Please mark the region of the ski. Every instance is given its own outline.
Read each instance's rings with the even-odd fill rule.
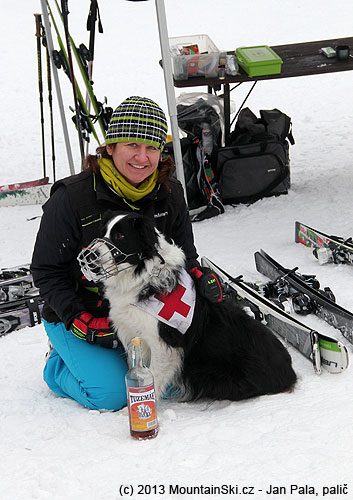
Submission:
[[[93,55],[89,49],[84,44],[80,44],[78,49],[71,35],[69,35],[70,44],[77,63],[89,97],[89,99],[92,104],[95,114],[91,116],[76,81],[76,87],[80,105],[80,115],[83,127],[87,132],[92,132],[99,145],[100,143],[93,124],[94,124],[97,120],[104,138],[113,110],[111,107],[106,106],[106,97],[103,103],[98,101],[94,93],[88,65],[92,60]],[[55,22],[51,8],[48,0],[46,0],[47,5],[57,36],[60,48],[60,52],[54,51],[57,68],[63,67],[66,74],[69,75],[69,71],[68,58],[60,36],[59,30]],[[57,0],[54,0],[61,19],[63,21],[62,11]]]
[[[25,303],[18,307],[4,312],[0,312],[0,337],[6,335],[12,331],[28,327],[32,327],[42,322],[41,313],[43,303],[41,299],[35,298],[30,298]]]
[[[277,334],[303,354],[306,358],[312,362],[314,370],[317,374],[321,373],[323,368],[331,373],[340,373],[348,367],[349,363],[348,353],[346,348],[342,343],[331,337],[318,332],[286,313],[283,309],[272,302],[260,293],[254,289],[254,287],[242,281],[241,277],[235,278],[233,277],[206,257],[202,257],[201,262],[203,266],[209,268],[217,274],[226,287],[230,288],[235,294],[238,301],[250,306],[251,311],[255,308],[259,313],[259,319]]]
[[[97,120],[99,124],[104,138],[108,126],[113,109],[109,107],[104,108],[104,105],[98,101],[94,93],[92,85],[92,81],[89,69],[88,63],[92,62],[93,58],[92,47],[90,43],[90,51],[84,44],[80,44],[78,49],[71,35],[70,36],[70,41],[72,49],[82,77],[84,81],[88,95],[93,107],[95,114],[92,118],[94,121]],[[62,9],[61,11],[57,0],[54,0],[61,19],[63,20]],[[96,8],[99,9],[96,1]],[[88,107],[87,105],[87,112],[89,116]]]
[[[43,178],[31,181],[16,183],[12,184],[8,184],[0,186],[0,193],[4,193],[17,190],[26,189],[32,187],[47,185],[49,181],[49,177],[45,177]]]
[[[58,70],[62,67],[66,75],[71,79],[70,72],[70,65],[68,55],[67,53],[57,25],[56,23],[48,0],[45,0],[57,37],[58,43],[61,51],[52,50],[52,58],[55,66]],[[84,131],[88,133],[92,133],[94,137],[98,144],[100,144],[100,142],[91,118],[89,114],[84,100],[76,79],[74,79],[74,84],[78,99],[80,108],[80,115],[81,125]],[[76,118],[74,115],[73,119],[74,123]],[[89,137],[85,136],[85,140]],[[78,125],[75,123],[76,127]]]
[[[30,268],[30,264],[25,264],[23,265],[17,266],[9,268],[0,268],[0,287],[2,282],[6,280],[10,280],[16,278],[20,278],[24,276],[27,276],[31,274]]]
[[[7,190],[8,191],[0,191],[0,206],[32,205],[37,204],[41,205],[47,201],[49,197],[52,184],[48,184],[36,185],[32,186],[23,188]]]
[[[331,263],[342,264],[346,263],[347,264],[353,265],[353,241],[351,237],[346,239],[336,236],[330,236],[306,225],[300,222],[296,221],[295,226],[295,242],[300,243],[307,247],[312,247],[314,256],[318,259],[319,264]]]
[[[18,306],[23,304],[27,299],[34,297],[39,297],[39,290],[34,286],[32,275],[25,275],[23,276],[10,278],[10,279],[0,281],[0,311],[5,310],[11,309]]]
[[[348,341],[353,344],[353,314],[337,304],[331,290],[328,289],[320,290],[320,285],[315,276],[307,276],[297,273],[297,267],[291,270],[285,268],[265,252],[261,249],[260,252],[256,252],[254,256],[257,270],[272,280],[270,287],[277,291],[275,295],[281,294],[283,298],[290,296],[295,300],[294,305],[294,311],[297,307],[297,312],[304,314],[312,312],[332,326],[339,330]]]
[[[29,264],[22,265],[9,268],[0,268],[0,312],[4,312],[10,310],[25,307],[26,301],[33,298],[37,300],[41,300],[39,293],[39,289],[35,287],[31,273]]]

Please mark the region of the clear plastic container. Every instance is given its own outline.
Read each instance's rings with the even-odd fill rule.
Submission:
[[[208,35],[203,34],[178,37],[173,37],[169,38],[169,44],[172,61],[174,78],[177,80],[186,80],[191,77],[196,76],[198,77],[203,76],[207,78],[215,78],[219,76],[219,63],[220,57],[225,57],[225,52],[221,52]]]

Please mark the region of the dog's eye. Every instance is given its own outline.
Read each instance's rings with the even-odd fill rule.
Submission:
[[[125,235],[122,233],[117,233],[115,237],[117,241],[118,240],[119,241],[125,238]]]

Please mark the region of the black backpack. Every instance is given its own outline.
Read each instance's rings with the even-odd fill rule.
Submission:
[[[239,114],[238,119],[228,141],[229,146],[216,149],[212,157],[212,164],[215,170],[219,192],[223,203],[235,204],[240,203],[252,203],[264,197],[282,194],[287,194],[290,187],[289,143],[294,144],[291,120],[287,115],[277,109],[269,110],[260,110],[260,119],[248,108],[244,108]]]
[[[185,181],[187,194],[188,206],[190,210],[206,207],[202,210],[190,217],[193,222],[200,221],[220,214],[224,212],[224,208],[222,202],[218,193],[214,175],[210,161],[210,155],[211,151],[219,147],[221,143],[222,131],[220,122],[221,118],[214,108],[201,98],[191,105],[183,105],[179,104],[177,107],[178,125],[188,136],[180,140],[181,146]],[[169,154],[173,156],[173,143],[167,143],[164,149],[164,153]],[[207,137],[208,147],[205,146],[205,130],[207,126]]]

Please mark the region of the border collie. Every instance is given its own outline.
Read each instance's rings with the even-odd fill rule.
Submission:
[[[87,278],[103,282],[105,295],[110,304],[110,319],[123,346],[127,350],[132,338],[137,336],[142,337],[144,362],[153,372],[157,399],[170,392],[180,400],[189,401],[202,399],[234,401],[292,390],[296,380],[296,375],[292,368],[290,355],[284,346],[266,326],[248,315],[234,301],[227,299],[213,305],[197,292],[197,280],[186,271],[184,252],[155,228],[152,220],[139,214],[110,212],[103,219],[103,238],[95,239],[78,257],[83,272]]]

